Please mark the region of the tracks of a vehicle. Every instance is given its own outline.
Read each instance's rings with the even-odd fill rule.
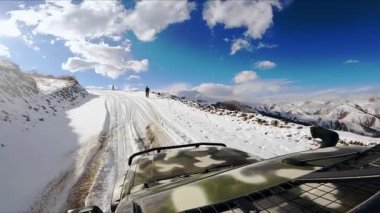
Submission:
[[[93,183],[86,199],[86,205],[97,205],[106,211],[109,211],[109,202],[110,202],[114,184],[118,177],[122,176],[128,168],[128,160],[129,156],[136,152],[152,147],[192,142],[193,140],[183,132],[177,128],[166,119],[164,115],[154,108],[145,97],[141,97],[135,96],[131,97],[123,92],[107,92],[105,105],[108,113],[108,123],[104,128],[103,132],[108,132],[109,137],[104,148],[100,149],[102,158],[96,174],[96,178],[93,178]]]

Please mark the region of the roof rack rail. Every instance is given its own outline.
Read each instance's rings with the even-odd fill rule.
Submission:
[[[197,147],[205,145],[206,146],[220,146],[225,147],[227,146],[223,143],[214,143],[200,142],[202,143],[197,143],[178,145],[172,146],[158,147],[149,149],[135,153],[129,157],[128,164],[130,166],[133,160],[136,156],[151,152],[156,151],[160,154],[161,150],[173,149],[179,148],[190,147]]]

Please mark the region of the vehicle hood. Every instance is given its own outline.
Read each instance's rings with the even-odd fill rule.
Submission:
[[[226,201],[274,186],[305,175],[323,168],[348,159],[352,157],[347,154],[365,151],[366,147],[331,147],[291,154],[251,164],[207,177],[203,177],[189,182],[184,182],[181,186],[177,183],[173,184],[167,184],[146,189],[131,195],[121,201],[116,212],[125,212],[132,208],[140,208],[144,212],[177,212],[213,204]],[[290,159],[297,160],[301,160],[315,159],[306,165],[291,165],[284,159]],[[314,161],[318,158],[334,157],[339,155],[340,157]]]

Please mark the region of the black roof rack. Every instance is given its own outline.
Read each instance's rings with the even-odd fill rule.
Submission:
[[[159,153],[162,151],[160,150],[174,149],[187,147],[191,147],[208,146],[220,146],[225,147],[227,146],[223,143],[218,143],[200,142],[202,143],[197,143],[178,145],[172,146],[158,147],[149,149],[135,153],[129,157],[128,164],[130,166],[133,160],[136,156],[151,152],[156,151]]]
[[[219,212],[239,210],[243,212],[345,212],[372,212],[380,208],[380,144],[379,144],[349,159],[320,170],[266,189],[248,194],[229,200],[182,211],[186,213],[202,213]]]

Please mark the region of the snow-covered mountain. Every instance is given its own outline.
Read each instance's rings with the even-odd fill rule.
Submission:
[[[354,98],[349,100],[339,99],[333,99],[326,101],[317,100],[303,101],[288,101],[274,102],[255,106],[255,109],[267,115],[285,119],[298,123],[309,124],[307,125],[316,124],[331,129],[347,131],[374,137],[380,137],[380,97],[367,97],[365,98]]]
[[[31,126],[52,116],[56,116],[57,111],[61,111],[68,108],[72,107],[88,94],[86,90],[82,88],[74,78],[70,77],[66,77],[58,78],[50,76],[49,77],[40,75],[23,73],[17,65],[8,61],[0,61],[0,122],[27,124],[31,124]]]

